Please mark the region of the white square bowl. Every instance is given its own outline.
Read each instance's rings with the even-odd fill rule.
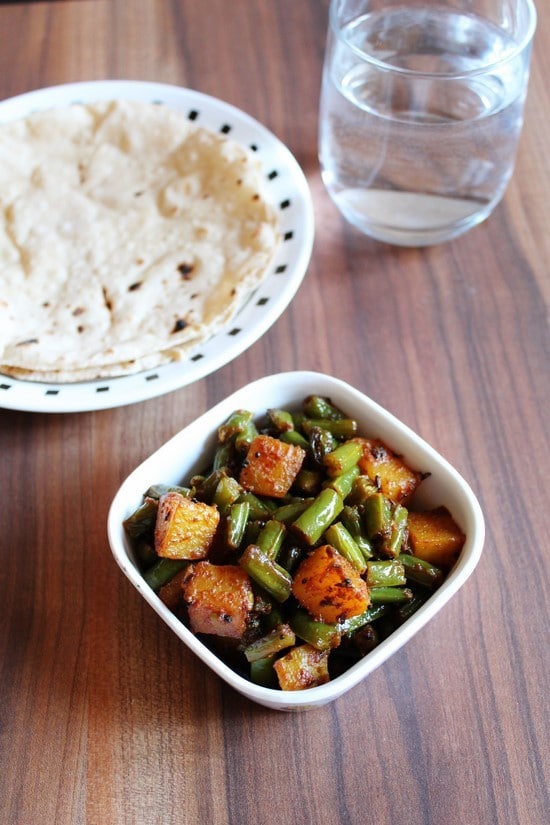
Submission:
[[[272,709],[287,711],[311,709],[332,701],[356,685],[400,648],[430,620],[461,587],[474,570],[482,551],[484,539],[484,519],[478,502],[469,486],[456,470],[418,435],[375,402],[339,379],[315,372],[296,371],[271,375],[249,384],[228,397],[180,431],[134,470],[123,483],[114,498],[108,515],[108,538],[116,562],[143,597],[174,632],[196,655],[230,686],[251,700]],[[152,484],[161,483],[175,484],[184,483],[195,473],[204,469],[212,459],[218,428],[236,408],[246,408],[261,416],[269,408],[297,407],[309,393],[326,396],[358,422],[360,434],[380,438],[415,468],[431,474],[422,483],[414,498],[425,507],[446,506],[466,535],[465,544],[455,565],[439,588],[417,612],[348,671],[323,685],[302,691],[288,692],[256,685],[235,672],[201,642],[162,602],[144,580],[139,570],[122,523],[141,503],[144,491]]]

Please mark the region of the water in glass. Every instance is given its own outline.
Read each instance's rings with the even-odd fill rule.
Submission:
[[[320,157],[323,179],[332,198],[349,221],[377,239],[405,245],[422,245],[448,239],[483,220],[502,196],[512,172],[522,117],[528,57],[506,57],[514,46],[500,28],[481,18],[445,7],[400,8],[367,14],[350,22],[340,34],[329,33],[328,56],[325,63],[320,118]]]

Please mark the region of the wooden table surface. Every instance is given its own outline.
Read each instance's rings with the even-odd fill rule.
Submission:
[[[0,821],[12,825],[103,825],[188,823],[192,825],[385,825],[542,825],[550,820],[548,793],[548,493],[549,345],[547,323],[549,271],[550,17],[540,16],[524,128],[515,174],[504,200],[486,222],[456,241],[426,249],[398,249],[371,241],[344,223],[323,189],[316,158],[317,107],[327,16],[327,0],[203,0],[69,0],[0,4],[0,90],[2,97],[69,81],[112,78],[152,80],[194,88],[231,102],[262,122],[289,146],[307,175],[315,207],[316,238],[309,270],[291,306],[263,337],[231,363],[189,387],[139,404],[94,412],[51,414],[0,410],[1,561],[0,566]],[[411,426],[458,468],[476,492],[486,517],[487,537],[481,561],[469,582],[428,626],[365,681],[329,706],[299,714],[276,713],[246,701],[214,676],[172,634],[120,573],[106,543],[106,515],[119,484],[142,459],[211,405],[250,380],[276,371],[316,369],[349,381]]]

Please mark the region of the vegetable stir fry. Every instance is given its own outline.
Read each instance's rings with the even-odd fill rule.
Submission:
[[[465,537],[447,509],[419,510],[414,507],[415,493],[426,475],[410,466],[380,439],[361,435],[356,422],[322,396],[307,396],[299,410],[268,409],[261,421],[249,410],[236,410],[218,430],[212,465],[180,486],[155,485],[148,489],[139,508],[123,522],[146,582],[191,631],[234,669],[256,683],[284,690],[300,690],[323,684],[348,669],[415,612],[440,585],[460,553]]]

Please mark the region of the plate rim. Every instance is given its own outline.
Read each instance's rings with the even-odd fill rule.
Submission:
[[[255,151],[267,181],[268,198],[277,211],[282,238],[267,275],[249,295],[237,312],[211,338],[189,351],[182,360],[123,376],[78,382],[46,382],[30,381],[0,373],[0,408],[29,412],[63,413],[95,411],[138,403],[184,388],[213,373],[237,358],[264,335],[286,310],[303,281],[311,259],[315,232],[315,224],[312,195],[305,173],[288,147],[269,129],[255,118],[233,104],[199,90],[162,82],[119,79],[107,79],[65,83],[31,90],[0,101],[0,124],[26,116],[36,110],[44,110],[92,100],[123,99],[147,100],[185,111],[200,123],[200,117],[206,110],[208,119],[220,114],[219,131],[227,133],[244,131],[249,137],[248,147]],[[251,325],[246,326],[247,318],[254,314],[254,299],[257,295],[261,313]],[[291,192],[292,198],[280,195],[283,191]],[[265,295],[267,284],[273,294]],[[289,226],[288,215],[296,221]],[[232,135],[233,139],[243,143],[243,139]],[[240,327],[237,319],[245,321]]]

